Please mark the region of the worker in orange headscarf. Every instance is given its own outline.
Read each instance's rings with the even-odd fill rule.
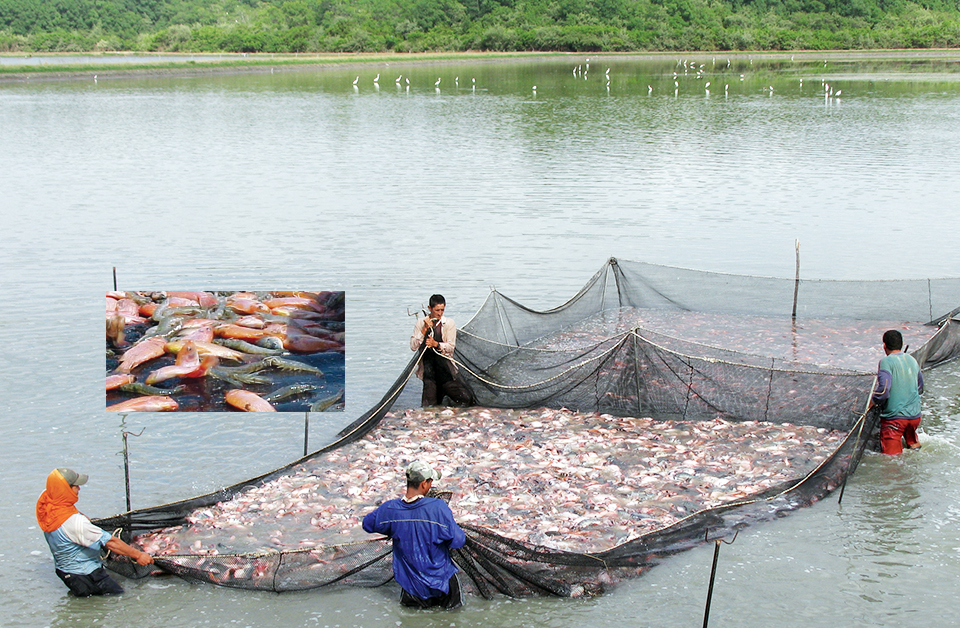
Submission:
[[[106,572],[99,552],[103,548],[133,559],[140,565],[144,566],[153,563],[153,556],[136,549],[92,524],[88,518],[78,511],[75,505],[78,500],[79,487],[87,482],[88,476],[66,468],[52,470],[46,481],[46,490],[41,494],[36,507],[37,520],[53,555],[57,575],[75,595],[82,597],[93,595],[121,594],[124,590]]]

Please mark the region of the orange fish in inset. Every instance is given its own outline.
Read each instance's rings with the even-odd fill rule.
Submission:
[[[295,336],[289,336],[284,339],[284,348],[291,352],[302,353],[311,353],[333,351],[344,351],[344,344],[330,340],[323,339],[308,335],[297,335]]]
[[[198,352],[201,356],[210,355],[214,355],[221,359],[225,359],[242,362],[245,354],[241,352],[209,342],[195,341],[189,341],[194,343]],[[186,341],[177,339],[165,344],[166,351],[175,354],[179,353],[183,347]]]
[[[252,314],[258,312],[267,312],[270,310],[264,304],[255,298],[239,297],[232,296],[227,299],[226,306],[236,312],[244,314]]]
[[[145,303],[139,306],[139,314],[143,317],[148,318],[152,317],[155,312],[159,306],[159,304],[151,301],[152,302]]]
[[[119,366],[116,370],[117,373],[129,373],[139,365],[164,354],[165,339],[158,337],[152,337],[139,342],[124,353]]]
[[[315,301],[311,299],[293,296],[268,299],[263,301],[264,305],[271,309],[283,307],[302,308],[311,308]]]
[[[185,326],[186,331],[177,336],[177,340],[181,340],[185,341],[189,340],[209,343],[213,341],[214,335],[213,326],[206,325],[187,329]]]
[[[240,318],[233,322],[238,326],[254,329],[262,329],[266,326],[266,322],[261,318],[255,315],[247,315]]]
[[[202,291],[166,291],[167,297],[175,297],[189,299],[198,303],[201,307],[208,308],[215,307],[218,303],[217,297],[208,292]]]
[[[202,361],[197,364],[172,365],[160,368],[150,374],[146,379],[145,384],[150,385],[176,377],[185,378],[196,378],[205,376],[210,369],[217,365],[219,361],[216,356],[209,355],[204,357]],[[181,350],[181,355],[185,352]]]
[[[106,407],[107,412],[149,412],[176,411],[179,407],[177,401],[170,397],[164,396],[143,396]]]
[[[276,409],[268,402],[254,393],[240,389],[231,389],[225,394],[225,399],[228,404],[244,411],[251,412],[276,412]]]
[[[107,376],[106,381],[106,391],[112,390],[126,384],[134,382],[135,380],[134,376],[127,374],[116,374]]]
[[[217,337],[256,341],[268,336],[276,335],[265,329],[255,329],[232,324],[223,324],[215,327],[214,332]]]

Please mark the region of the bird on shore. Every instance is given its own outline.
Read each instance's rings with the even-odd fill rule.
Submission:
[[[354,87],[355,86],[357,85],[359,80],[359,76],[357,76],[353,82]]]
[[[378,73],[374,79],[373,83],[377,83],[379,82],[380,74]]]
[[[435,87],[439,87],[439,86],[441,82],[441,78],[438,78],[436,82],[435,83]]]

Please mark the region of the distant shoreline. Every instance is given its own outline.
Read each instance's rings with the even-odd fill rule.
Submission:
[[[521,60],[565,58],[623,59],[628,58],[717,58],[770,60],[787,59],[799,60],[906,59],[954,59],[960,63],[960,49],[896,49],[892,50],[772,51],[689,51],[610,53],[531,52],[395,53],[318,53],[314,54],[232,53],[141,53],[137,52],[83,53],[0,53],[0,82],[73,79],[94,73],[98,78],[112,78],[253,73],[315,69],[366,67],[377,64],[400,66],[405,65],[451,64],[462,62],[498,62],[506,60]],[[10,63],[5,59],[50,59],[42,64]]]

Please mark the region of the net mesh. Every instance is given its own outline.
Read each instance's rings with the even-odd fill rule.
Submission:
[[[960,300],[960,278],[907,282],[813,282],[714,274],[611,259],[569,303],[541,313],[494,292],[459,333],[455,359],[460,376],[476,395],[478,407],[514,409],[511,414],[451,414],[462,426],[432,437],[460,444],[496,433],[518,434],[524,453],[555,438],[542,424],[547,413],[515,409],[562,408],[587,431],[609,429],[619,434],[589,451],[614,489],[639,469],[652,467],[674,481],[693,455],[689,448],[670,443],[671,457],[653,460],[654,444],[637,447],[635,436],[667,441],[642,422],[617,423],[612,417],[655,417],[664,430],[687,434],[693,420],[742,425],[741,439],[769,423],[839,431],[842,436],[801,459],[793,449],[783,458],[786,473],[769,475],[779,479],[664,515],[639,515],[623,506],[584,514],[636,514],[637,521],[605,544],[570,542],[580,532],[566,528],[503,527],[460,513],[468,544],[452,553],[468,591],[478,595],[595,595],[623,578],[639,575],[667,556],[816,501],[840,486],[854,469],[878,422],[876,411],[865,412],[881,331],[895,326],[918,347],[911,351],[926,369],[960,356],[960,333],[953,309]],[[401,417],[389,414],[426,350],[421,346],[379,403],[342,431],[336,442],[283,468],[203,496],[105,518],[95,522],[136,542],[171,531],[192,531],[197,540],[156,556],[156,567],[186,578],[246,589],[285,591],[338,585],[379,586],[392,579],[390,540],[359,533],[357,515],[374,507],[367,497],[324,479],[330,470],[359,467],[387,453],[392,465],[401,457],[389,448],[404,449],[396,435],[422,436]],[[285,496],[304,494],[333,503],[326,515],[311,504],[276,527],[271,538],[279,548],[229,552],[242,546],[221,519],[228,502],[257,503],[257,509],[280,508],[257,500],[257,491],[275,487]],[[564,469],[563,473],[518,474],[517,481],[532,498],[547,499],[547,484],[600,482],[597,476]],[[451,476],[482,479],[488,459],[472,450]],[[310,519],[305,547],[283,547],[281,532],[294,530],[297,516]],[[110,567],[133,578],[152,572],[121,557],[112,557]],[[727,455],[728,468],[711,470],[719,487],[738,475],[737,458]],[[482,497],[480,487],[462,485],[452,504]],[[342,515],[341,529],[321,533],[319,519]],[[203,530],[216,543],[206,543],[197,523],[210,513],[213,523]],[[383,469],[367,469],[358,484],[368,482]]]

